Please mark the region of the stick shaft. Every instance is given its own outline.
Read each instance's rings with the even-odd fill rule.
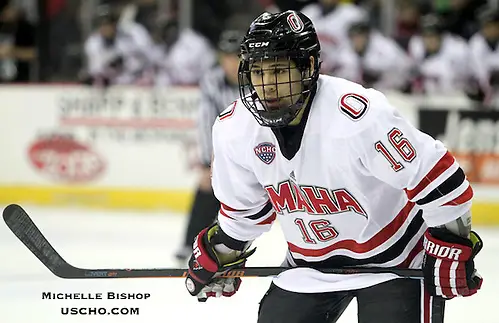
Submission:
[[[21,206],[15,204],[11,204],[4,209],[3,216],[5,222],[9,228],[18,238],[53,274],[61,278],[68,279],[122,278],[179,278],[186,277],[188,269],[162,268],[138,269],[87,269],[75,267],[66,262],[44,236],[26,212]],[[322,272],[334,274],[375,274],[388,273],[407,278],[423,278],[421,270],[413,269],[381,268],[377,267],[361,268],[316,269]],[[292,268],[284,267],[248,267],[229,271],[222,276],[227,277],[260,277],[275,276]]]

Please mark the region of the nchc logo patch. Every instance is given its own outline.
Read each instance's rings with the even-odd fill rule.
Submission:
[[[275,159],[276,153],[276,148],[274,144],[268,142],[265,142],[258,144],[254,149],[255,154],[260,160],[266,164],[270,164]]]

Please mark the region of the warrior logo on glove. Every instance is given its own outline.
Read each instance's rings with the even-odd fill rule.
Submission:
[[[441,246],[431,241],[428,241],[428,239],[424,239],[424,247],[427,253],[434,256],[434,257],[443,258],[447,258],[451,260],[459,261],[459,256],[462,254],[463,250],[456,248],[444,246]]]
[[[476,293],[481,287],[483,280],[480,275],[476,272],[474,264],[474,258],[482,248],[483,244],[481,239],[476,233],[472,231],[469,239],[458,236],[445,229],[439,228],[429,228],[424,237],[424,244],[425,254],[423,262],[423,270],[426,288],[431,295],[438,296],[449,299],[459,296],[470,296]]]

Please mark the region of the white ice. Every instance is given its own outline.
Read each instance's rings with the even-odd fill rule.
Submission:
[[[259,302],[272,278],[244,278],[239,292],[231,298],[211,299],[204,303],[199,303],[185,291],[183,279],[172,278],[156,279],[102,279],[66,280],[55,277],[26,249],[8,229],[4,223],[0,223],[0,323],[117,322],[199,322],[208,323],[233,322],[244,323],[255,322]],[[184,231],[185,216],[158,212],[109,212],[72,208],[47,208],[31,206],[24,206],[35,222],[52,244],[68,262],[77,267],[98,268],[165,267],[173,267],[177,265],[172,257]],[[499,323],[499,313],[494,307],[498,300],[499,281],[496,271],[499,266],[499,228],[476,227],[484,241],[485,247],[476,260],[477,267],[484,278],[483,288],[476,296],[451,300],[446,305],[446,322],[457,323],[473,322],[488,323]],[[277,223],[272,230],[256,241],[257,251],[247,263],[251,266],[278,266],[283,258],[285,245]],[[137,292],[150,293],[151,297],[147,300],[42,300],[42,292],[65,293],[98,293],[117,292],[132,293]],[[139,307],[139,316],[61,315],[61,307]],[[338,322],[356,322],[356,305],[354,300]]]

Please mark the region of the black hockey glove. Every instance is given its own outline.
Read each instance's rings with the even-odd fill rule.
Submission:
[[[220,229],[217,223],[216,223],[201,231],[195,239],[193,245],[193,254],[190,259],[188,264],[189,270],[185,283],[186,287],[190,294],[197,297],[199,301],[204,302],[210,297],[218,297],[222,296],[229,297],[236,293],[241,283],[240,277],[233,278],[227,277],[223,277],[223,274],[229,270],[244,267],[247,258],[253,254],[256,249],[243,252],[236,256],[234,253],[227,254],[216,253],[212,239]]]
[[[483,280],[475,269],[474,262],[474,258],[482,248],[483,244],[481,239],[476,233],[472,231],[469,239],[458,236],[443,228],[432,228],[427,230],[424,236],[424,245],[425,253],[423,261],[423,270],[425,287],[432,296],[440,296],[444,298],[449,299],[459,296],[470,296],[476,293],[481,287]]]

